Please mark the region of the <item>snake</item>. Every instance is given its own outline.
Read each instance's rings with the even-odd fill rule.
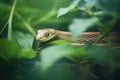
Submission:
[[[94,42],[96,42],[96,41],[101,34],[100,32],[84,32],[80,35],[78,39],[76,40],[73,39],[70,32],[62,31],[50,28],[46,29],[39,29],[36,33],[35,39],[37,42],[38,47],[39,45],[39,43],[44,43],[49,41],[58,40],[64,40],[73,44],[74,45],[80,46],[90,43],[94,44],[93,43],[95,43],[97,45],[102,46],[107,46],[109,44],[109,40],[110,42],[113,47],[117,47],[120,46],[120,37],[118,33],[116,32],[112,32],[109,34],[109,38],[108,36],[106,36],[102,39],[96,43]]]

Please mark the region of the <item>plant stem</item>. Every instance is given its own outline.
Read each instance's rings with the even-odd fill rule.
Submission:
[[[115,26],[116,22],[120,19],[120,15],[114,14],[113,15],[113,20],[112,20],[108,23],[105,25],[99,22],[98,21],[97,25],[102,28],[107,27],[106,31],[105,29],[103,33],[102,35],[101,33],[100,37],[99,35],[96,41],[93,43],[95,44],[106,36],[110,35],[109,34]]]
[[[12,40],[12,23],[13,15],[16,4],[17,0],[14,0],[10,14],[8,21],[8,40]]]
[[[8,24],[8,21],[7,21],[0,32],[0,36]]]

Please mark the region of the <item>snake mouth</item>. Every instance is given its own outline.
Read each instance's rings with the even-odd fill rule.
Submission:
[[[36,37],[36,40],[39,41],[44,41],[44,39],[40,37]]]
[[[47,37],[43,36],[36,36],[36,41],[43,42],[47,41],[49,39]]]
[[[36,36],[36,41],[43,42],[49,41],[50,40],[56,36],[57,35],[51,35],[47,37],[45,36]]]

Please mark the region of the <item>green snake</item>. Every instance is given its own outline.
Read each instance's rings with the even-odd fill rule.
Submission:
[[[51,29],[39,29],[36,34],[35,40],[38,42],[37,45],[39,45],[39,43],[46,43],[44,42],[55,40],[65,40],[75,45],[79,45],[79,46],[89,43],[94,43],[97,39],[100,34],[101,36],[101,33],[99,32],[83,32],[77,40],[78,41],[74,41],[74,40],[71,36],[70,32],[61,31],[53,29],[49,28]],[[108,41],[110,40],[112,45],[112,46],[116,47],[120,46],[120,37],[118,33],[116,32],[111,32],[110,35],[110,39],[108,37],[104,37],[103,39],[96,43],[96,45],[101,45],[99,46],[104,45],[102,46],[107,45],[108,45]]]

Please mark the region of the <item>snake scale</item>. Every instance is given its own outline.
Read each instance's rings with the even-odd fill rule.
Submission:
[[[74,44],[75,45],[83,45],[87,43],[94,43],[98,37],[100,34],[101,36],[100,32],[83,32],[80,36],[77,41],[74,41],[71,36],[70,32],[61,31],[53,29],[49,28],[51,29],[39,29],[36,34],[36,38],[35,38],[38,43],[43,42],[43,43],[51,40],[65,40]],[[108,45],[108,41],[110,40],[111,41],[111,45],[114,47],[116,47],[120,46],[120,35],[116,32],[111,32],[109,35],[111,36],[108,38],[109,37],[105,37],[101,40],[96,43],[96,44],[101,46],[101,45],[105,46],[103,45]]]

